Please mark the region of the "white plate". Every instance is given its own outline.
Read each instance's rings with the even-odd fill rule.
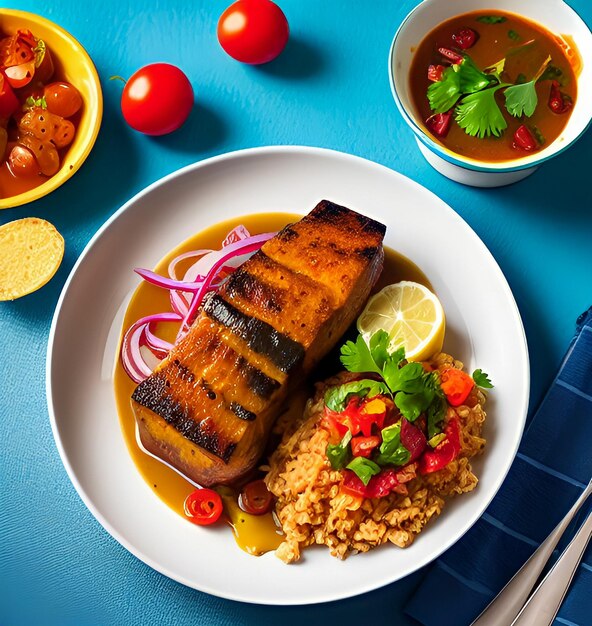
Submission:
[[[302,604],[334,600],[365,592],[399,579],[433,560],[460,538],[480,516],[500,486],[515,455],[525,423],[529,386],[527,347],[519,312],[502,272],[481,240],[453,210],[424,188],[401,175],[367,160],[327,150],[299,147],[270,147],[241,151],[206,160],[173,173],[138,194],[109,219],[89,243],[71,273],[59,300],[50,334],[47,361],[47,398],[54,436],[65,467],[82,500],[107,531],[128,550],[156,570],[184,584],[212,594],[241,601],[270,604]],[[485,455],[474,464],[481,483],[474,492],[454,500],[406,551],[390,545],[342,562],[330,556],[327,549],[307,549],[302,563],[286,566],[271,553],[255,558],[238,549],[228,528],[212,529],[193,526],[168,508],[145,484],[127,452],[119,424],[112,387],[112,373],[122,315],[130,293],[139,282],[132,267],[153,267],[166,252],[194,233],[221,220],[250,213],[275,211],[306,213],[325,197],[388,224],[385,243],[408,256],[424,270],[440,297],[447,315],[446,349],[464,360],[469,369],[480,366],[490,374],[496,386],[490,397],[486,435],[488,442]]]

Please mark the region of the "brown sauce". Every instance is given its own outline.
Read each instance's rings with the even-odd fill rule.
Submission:
[[[126,374],[118,358],[115,365],[114,378],[114,388],[116,403],[123,435],[130,454],[138,470],[148,485],[163,502],[184,518],[183,504],[185,499],[196,487],[172,469],[144,452],[137,444],[135,419],[131,407],[130,398],[136,385]],[[219,249],[222,241],[228,232],[238,224],[242,224],[253,234],[277,231],[289,223],[296,221],[302,216],[285,213],[270,213],[240,217],[219,223],[192,236],[166,255],[154,268],[157,273],[166,274],[169,261],[183,252],[195,249]],[[250,554],[259,555],[275,549],[282,540],[271,513],[261,516],[247,515],[236,504],[236,491],[225,487],[219,489],[223,499],[228,522],[232,526],[236,541],[241,548]],[[170,310],[168,291],[143,282],[135,290],[126,311],[122,326],[123,331],[141,317],[154,313]],[[409,280],[431,286],[425,275],[411,260],[386,247],[384,269],[375,288],[375,292],[388,284]],[[158,329],[159,336],[169,341],[174,341],[177,329],[175,324],[161,324]],[[295,397],[294,403],[300,412],[303,405],[303,397]]]
[[[550,65],[561,70],[560,89],[575,102],[577,94],[577,75],[581,69],[581,59],[571,37],[554,35],[538,24],[512,13],[485,10],[461,15],[444,22],[428,34],[416,49],[410,70],[409,79],[412,100],[420,118],[425,121],[433,114],[426,95],[430,82],[427,76],[428,67],[432,64],[443,64],[443,58],[437,47],[455,48],[452,35],[467,26],[478,33],[479,38],[473,46],[465,51],[481,70],[493,65],[505,57],[507,73],[501,76],[514,84],[521,73],[528,81],[534,77],[548,55],[552,57]],[[542,80],[536,83],[538,105],[532,117],[515,118],[506,111],[502,88],[496,94],[496,100],[508,125],[500,137],[472,138],[453,120],[447,136],[441,140],[426,130],[430,137],[454,152],[474,159],[486,161],[503,161],[524,157],[531,153],[517,150],[513,147],[513,135],[521,124],[537,129],[545,142],[539,149],[546,147],[560,136],[572,111],[556,115],[548,108],[551,80]],[[506,22],[491,24],[483,23],[476,19],[485,15],[506,17]],[[509,52],[534,39],[527,52],[523,51],[515,55]]]

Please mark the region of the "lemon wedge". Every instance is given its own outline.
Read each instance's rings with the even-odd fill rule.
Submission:
[[[33,218],[25,218],[9,222],[0,227],[0,301],[13,300],[28,294],[38,289],[47,283],[53,276],[61,264],[64,252],[64,242],[63,238],[53,225],[43,219]]]
[[[407,360],[420,361],[425,360],[442,350],[445,331],[445,318],[442,306],[438,299],[431,291],[421,284],[409,281],[403,281],[385,287],[369,299],[357,322],[357,329],[368,343],[372,335],[379,330],[385,330],[389,335],[389,352],[404,346]]]

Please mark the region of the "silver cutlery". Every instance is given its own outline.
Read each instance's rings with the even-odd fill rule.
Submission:
[[[514,626],[516,619],[522,610],[540,575],[563,534],[578,511],[592,493],[592,479],[566,515],[539,547],[493,600],[476,619],[470,626]],[[574,543],[579,535],[579,541],[583,542],[581,531],[591,522],[589,517],[568,548]],[[569,585],[570,578],[566,585],[558,604],[560,605]],[[539,626],[539,622],[533,622],[523,621],[519,625],[535,624]],[[557,563],[556,568],[563,556],[567,556],[567,549]],[[572,577],[577,567],[577,563],[573,568]],[[528,615],[531,615],[533,609],[529,609]],[[569,554],[574,555],[576,549]],[[567,559],[571,564],[573,559]],[[561,572],[565,571],[562,565]],[[557,583],[555,576],[553,580]]]

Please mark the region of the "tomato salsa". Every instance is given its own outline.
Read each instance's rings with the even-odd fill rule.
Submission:
[[[461,155],[483,161],[502,161],[520,158],[542,149],[557,139],[567,124],[577,97],[577,82],[574,67],[578,58],[577,53],[564,39],[551,33],[540,25],[512,13],[489,11],[468,13],[453,18],[438,26],[425,37],[415,52],[410,71],[410,89],[412,101],[430,136],[449,149]]]
[[[83,104],[81,95],[74,85],[59,79],[51,53],[43,40],[36,37],[31,31],[23,29],[8,37],[0,33],[0,197],[5,198],[18,195],[41,185],[59,170],[65,154],[75,135],[78,116]]]

